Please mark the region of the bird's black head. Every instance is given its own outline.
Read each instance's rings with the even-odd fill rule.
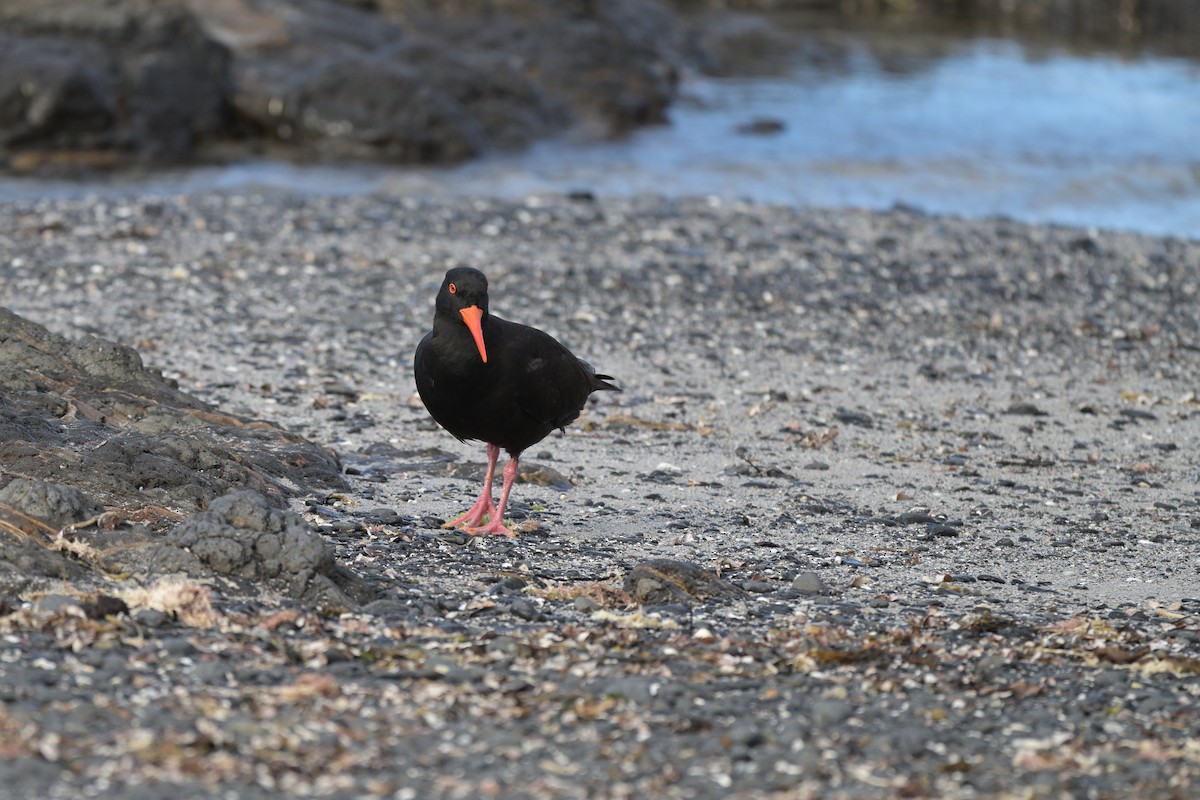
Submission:
[[[464,324],[470,331],[483,362],[487,363],[487,355],[483,337],[482,322],[488,311],[487,279],[481,271],[469,267],[457,267],[447,272],[435,302],[435,316],[441,317],[447,321]]]
[[[448,312],[456,317],[461,309],[474,305],[486,314],[488,305],[488,284],[486,276],[478,270],[470,267],[457,267],[447,271],[437,298],[437,310],[444,313]]]

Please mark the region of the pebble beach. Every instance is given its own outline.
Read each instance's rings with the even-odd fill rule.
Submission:
[[[603,798],[1194,797],[1200,785],[1200,241],[893,211],[811,210],[701,198],[541,196],[510,200],[298,196],[280,192],[10,202],[0,208],[0,305],[70,343],[100,338],[132,349],[180,407],[197,402],[188,427],[148,426],[134,406],[119,420],[69,411],[70,391],[29,371],[5,393],[66,398],[29,417],[6,412],[10,441],[56,435],[85,418],[111,435],[193,437],[227,417],[249,432],[265,426],[333,465],[329,474],[288,473],[262,507],[263,526],[304,543],[332,585],[319,595],[265,578],[267,568],[122,555],[118,566],[94,555],[112,535],[196,555],[214,501],[232,521],[252,501],[229,498],[221,462],[180,457],[195,479],[159,487],[88,484],[85,462],[64,461],[55,478],[123,517],[76,548],[46,536],[71,571],[0,580],[0,797],[310,796]],[[459,442],[433,424],[414,391],[411,362],[445,269],[462,264],[488,274],[492,313],[548,331],[624,389],[594,398],[578,422],[527,451],[509,509],[517,538],[474,537],[439,526],[471,504],[483,466],[483,444]],[[248,437],[239,464],[268,446]],[[4,482],[30,479],[4,463]]]

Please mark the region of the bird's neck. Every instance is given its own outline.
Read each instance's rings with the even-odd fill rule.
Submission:
[[[432,344],[444,366],[459,372],[471,372],[484,369],[485,365],[480,357],[472,335],[462,320],[438,316],[434,319]],[[489,318],[485,315],[481,321],[485,344],[488,340]]]

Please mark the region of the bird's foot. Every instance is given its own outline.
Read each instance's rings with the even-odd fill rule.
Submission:
[[[442,528],[463,528],[469,531],[480,526],[484,518],[494,519],[497,512],[491,499],[481,496],[472,507],[452,520],[443,524]]]
[[[515,537],[515,532],[503,525],[503,521],[493,516],[489,518],[488,524],[481,527],[467,527],[463,529],[473,535],[489,535]]]

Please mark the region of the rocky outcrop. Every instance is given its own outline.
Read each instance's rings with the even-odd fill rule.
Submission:
[[[48,166],[178,162],[256,151],[308,159],[353,158],[406,162],[456,162],[491,150],[520,147],[572,125],[587,125],[605,132],[661,120],[675,92],[683,29],[677,18],[654,0],[571,3],[542,0],[443,3],[397,0],[364,3],[333,0],[17,0],[0,6],[0,155],[10,169],[27,170]]]
[[[319,447],[272,424],[226,415],[187,395],[155,371],[144,368],[136,351],[96,337],[74,342],[0,308],[0,572],[0,594],[19,596],[67,581],[82,587],[103,585],[108,576],[183,573],[195,578],[242,579],[246,593],[262,589],[332,608],[348,607],[369,595],[354,576],[335,563],[326,543],[297,516],[281,509],[292,496],[347,488],[336,458]]]
[[[920,29],[950,24],[988,35],[1020,35],[1125,50],[1147,48],[1194,56],[1200,16],[1176,0],[1058,0],[1054,2],[1001,2],[997,0],[917,0],[913,2],[800,0],[672,0],[455,0],[13,0],[0,4],[0,165],[14,171],[190,162],[265,154],[295,160],[377,160],[395,163],[452,163],[503,149],[514,149],[574,127],[605,135],[664,120],[684,67],[722,74],[780,71],[790,65],[796,36],[758,12],[804,12],[803,20],[842,23],[872,20]]]
[[[272,508],[264,496],[253,491],[240,491],[218,498],[206,511],[193,515],[178,525],[166,539],[171,547],[163,547],[149,559],[151,573],[182,571],[194,577],[204,578],[212,574],[244,583],[249,594],[258,586],[324,608],[343,609],[374,598],[365,581],[335,561],[330,544],[296,514]]]
[[[70,484],[107,506],[130,514],[153,506],[180,515],[204,508],[216,497],[236,489],[256,489],[280,505],[288,498],[317,487],[332,490],[345,487],[337,460],[323,449],[272,424],[226,415],[186,394],[158,372],[145,368],[135,350],[93,336],[75,342],[0,308],[0,460],[9,475]]]
[[[228,100],[230,89],[230,52],[206,33],[193,13],[179,4],[113,0],[80,3],[72,0],[15,0],[0,5],[0,150],[12,168],[26,169],[49,163],[111,164],[127,158],[155,161],[177,161],[192,157],[203,142],[232,131]]]
[[[684,11],[738,9],[746,12],[804,14],[805,19],[857,23],[883,21],[889,24],[914,25],[926,30],[932,25],[941,28],[952,26],[984,35],[1017,36],[1077,44],[1081,46],[1130,50],[1148,48],[1160,52],[1195,57],[1200,18],[1193,3],[1175,0],[991,0],[781,0],[672,0],[672,5]]]

